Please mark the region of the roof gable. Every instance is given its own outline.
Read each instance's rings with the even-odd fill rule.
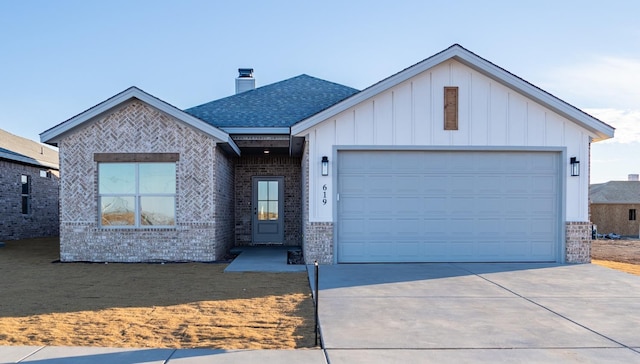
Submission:
[[[604,183],[591,185],[589,191],[589,199],[591,203],[600,204],[630,204],[634,203],[636,204],[640,203],[640,182],[636,181],[611,181]]]
[[[292,126],[291,130],[292,134],[299,134],[323,121],[336,115],[415,76],[448,60],[453,59],[518,92],[557,113],[592,132],[596,136],[593,141],[604,140],[614,136],[614,128],[539,88],[519,77],[469,51],[456,43],[450,47],[375,84],[360,92]]]
[[[214,126],[228,130],[230,128],[286,128],[327,108],[358,92],[358,90],[303,74],[292,78],[196,106],[184,111]]]
[[[130,100],[135,98],[201,131],[213,137],[217,142],[227,144],[229,148],[239,155],[240,153],[239,149],[227,133],[155,97],[147,93],[136,87],[130,87],[122,92],[67,120],[62,123],[47,130],[40,134],[41,141],[49,144],[56,145],[65,134],[100,115],[101,115]]]

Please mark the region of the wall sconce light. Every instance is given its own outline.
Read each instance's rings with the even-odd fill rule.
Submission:
[[[577,157],[572,157],[570,158],[571,176],[579,176],[580,174],[580,163],[577,159]]]
[[[327,156],[323,156],[322,158],[321,165],[321,175],[324,176],[328,176],[329,172],[329,161]]]

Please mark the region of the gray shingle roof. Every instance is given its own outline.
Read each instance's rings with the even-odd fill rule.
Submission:
[[[59,159],[58,152],[34,141],[15,135],[0,129],[0,158],[11,160],[17,162],[57,169],[59,168]]]
[[[640,182],[636,181],[612,181],[604,183],[591,185],[589,191],[589,198],[591,203],[621,203],[625,204],[640,203]]]
[[[300,121],[325,109],[336,103],[360,91],[349,87],[316,78],[304,74],[292,78],[196,106],[184,111],[216,127],[289,127]]]

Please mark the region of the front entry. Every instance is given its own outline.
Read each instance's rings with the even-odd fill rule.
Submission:
[[[283,244],[284,242],[284,182],[284,177],[252,177],[252,205],[253,209],[252,228],[252,244]]]

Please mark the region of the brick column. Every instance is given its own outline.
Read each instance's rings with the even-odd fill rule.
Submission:
[[[566,254],[565,258],[567,263],[591,263],[591,222],[566,222]]]

